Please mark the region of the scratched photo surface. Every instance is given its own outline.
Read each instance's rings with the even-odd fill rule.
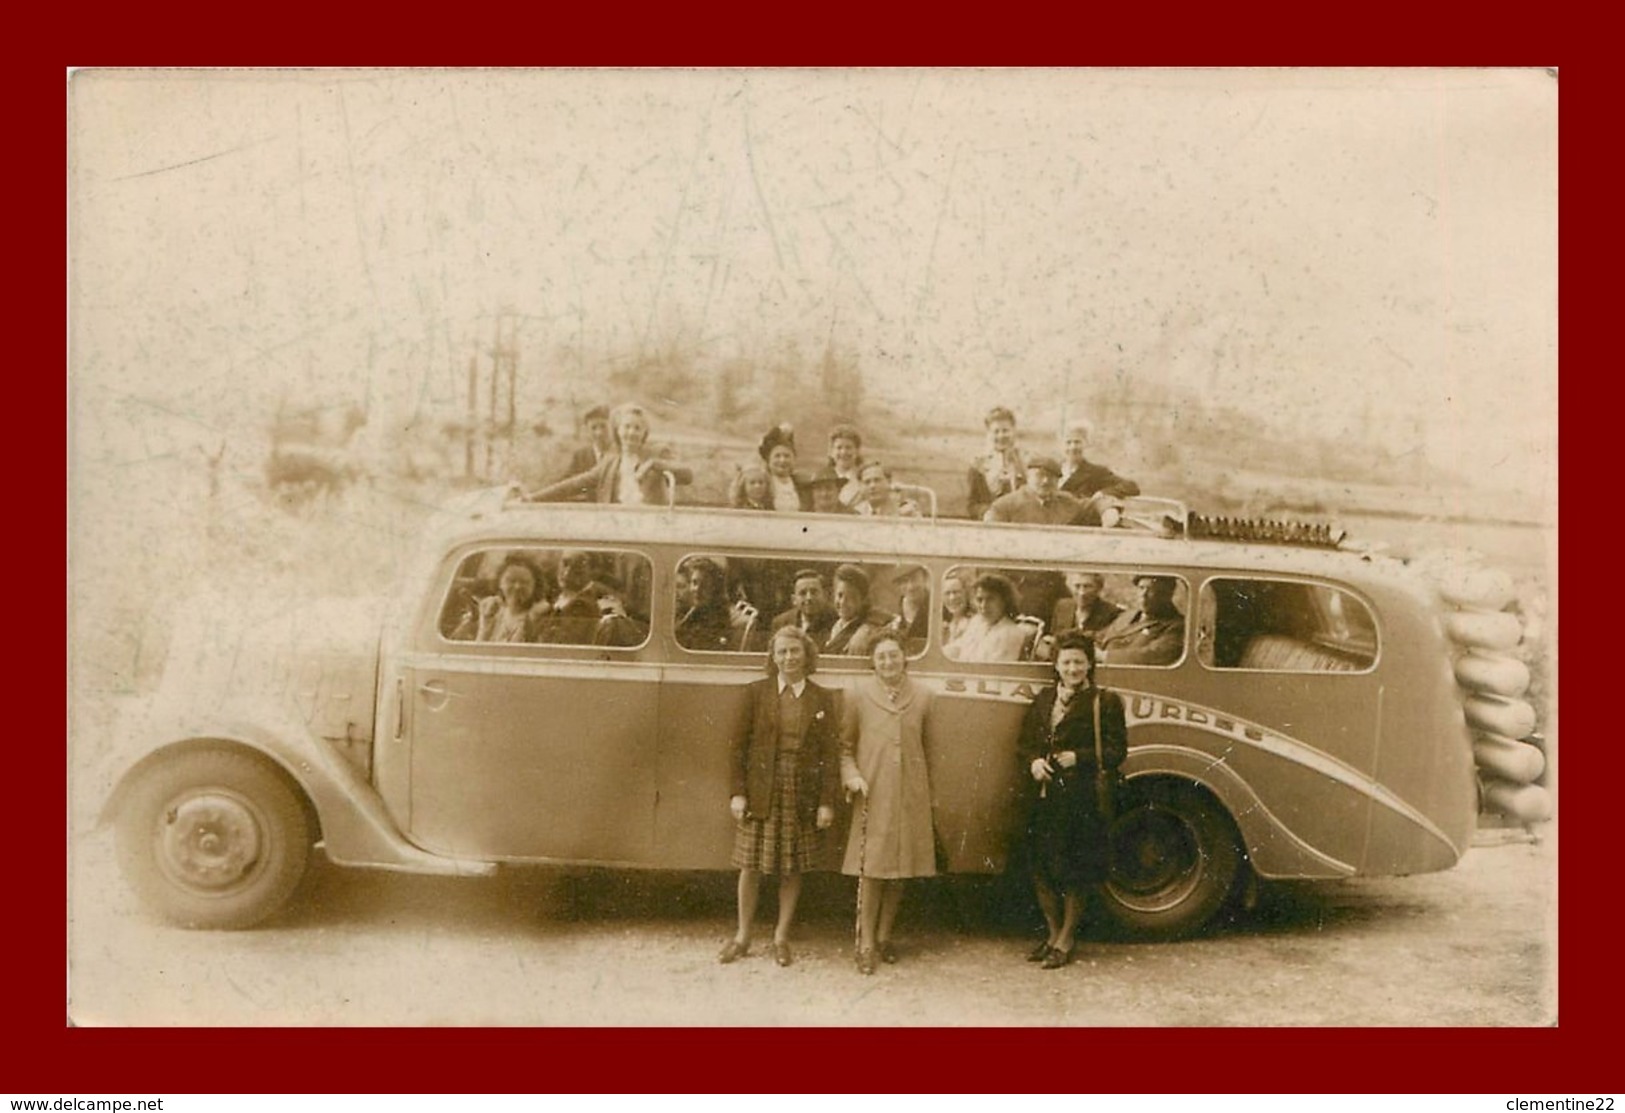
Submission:
[[[1556,75],[1546,70],[77,71],[70,81],[70,1016],[89,1025],[1541,1025],[1555,1020]],[[355,728],[393,700],[373,673],[337,666],[379,652],[380,602],[399,590],[438,505],[510,482],[536,491],[574,470],[594,406],[638,403],[651,439],[692,471],[678,501],[713,506],[743,497],[771,429],[792,427],[797,469],[825,468],[829,430],[844,422],[892,473],[896,498],[948,520],[977,509],[971,463],[989,450],[984,415],[1004,406],[1029,455],[1063,456],[1068,427],[1087,422],[1087,458],[1194,513],[1342,531],[1352,544],[1425,562],[1448,552],[1506,575],[1523,700],[1537,717],[1541,796],[1487,802],[1458,864],[1413,876],[1284,883],[1238,893],[1239,911],[1214,930],[1173,943],[1125,940],[1091,903],[1070,969],[1022,961],[1044,926],[1027,883],[915,882],[903,900],[900,961],[867,978],[853,969],[853,883],[831,868],[809,875],[794,933],[796,960],[776,966],[769,947],[776,885],[764,883],[755,947],[721,965],[717,953],[734,931],[736,873],[714,870],[504,869],[486,877],[339,868],[318,849],[288,909],[246,930],[185,930],[157,919],[135,898],[105,811],[119,765],[173,695],[174,668],[256,671],[312,721],[323,690],[361,676],[331,752],[362,789],[389,740]],[[668,591],[671,569],[597,565],[634,638],[652,584]],[[866,565],[879,601],[903,611],[914,572],[906,553]],[[181,807],[200,828],[253,813],[226,791]],[[1020,574],[1015,541],[964,554],[967,586],[1008,559]],[[566,593],[568,552],[538,543],[523,555]],[[1101,568],[1103,599],[1129,608],[1139,590],[1123,567]],[[507,550],[470,558],[457,584],[492,583]],[[788,606],[796,568],[756,569]],[[1175,606],[1202,606],[1197,584],[1179,582]],[[311,664],[302,651],[318,637],[336,654]]]

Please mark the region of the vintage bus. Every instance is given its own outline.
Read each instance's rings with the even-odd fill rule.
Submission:
[[[814,573],[827,591],[839,566],[860,568],[875,616],[910,624],[909,672],[936,694],[926,739],[939,853],[948,872],[996,875],[1009,862],[1028,787],[1014,752],[1024,706],[1054,675],[1044,658],[1051,634],[1084,597],[1133,610],[1137,585],[1161,584],[1165,646],[1153,656],[1106,653],[1097,680],[1125,698],[1131,747],[1104,906],[1127,933],[1169,939],[1203,927],[1254,877],[1317,880],[1447,869],[1466,851],[1481,804],[1472,737],[1437,588],[1404,563],[1339,550],[1320,530],[1219,537],[1170,503],[1128,516],[1118,529],[1005,526],[960,521],[517,502],[502,491],[466,497],[435,522],[397,589],[373,603],[286,602],[239,633],[210,605],[177,624],[164,685],[123,754],[111,803],[125,873],[152,909],[183,925],[239,928],[263,920],[291,897],[315,845],[339,865],[475,875],[509,864],[581,864],[630,869],[727,870],[730,858],[728,738],[741,724],[745,683],[762,675],[767,630],[792,608],[798,574]],[[944,650],[943,596],[996,572],[1015,586],[1024,634],[1016,659],[965,661]],[[517,641],[479,640],[504,568],[523,563],[553,608]],[[727,619],[698,624],[695,566],[721,572]],[[840,690],[871,667],[863,656],[823,653],[815,679]]]

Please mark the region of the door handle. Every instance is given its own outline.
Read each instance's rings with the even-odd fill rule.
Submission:
[[[424,697],[429,710],[438,711],[446,705],[449,699],[449,691],[444,681],[438,680],[428,680],[423,682],[418,686],[418,690]]]

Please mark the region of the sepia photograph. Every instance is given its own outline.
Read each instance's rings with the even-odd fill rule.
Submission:
[[[1554,69],[90,69],[68,84],[68,1020],[80,1027],[1547,1027],[1557,1024],[1557,82]]]

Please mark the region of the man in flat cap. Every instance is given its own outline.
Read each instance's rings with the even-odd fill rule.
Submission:
[[[1183,653],[1185,623],[1184,616],[1173,602],[1178,581],[1172,576],[1137,575],[1133,582],[1140,595],[1140,607],[1125,612],[1095,636],[1097,664],[1118,664],[1168,665],[1177,662]]]
[[[1100,516],[1086,503],[1058,489],[1061,467],[1058,461],[1048,456],[1035,456],[1026,461],[1025,485],[995,499],[984,514],[984,520],[990,522],[1059,525],[1101,525]]]

